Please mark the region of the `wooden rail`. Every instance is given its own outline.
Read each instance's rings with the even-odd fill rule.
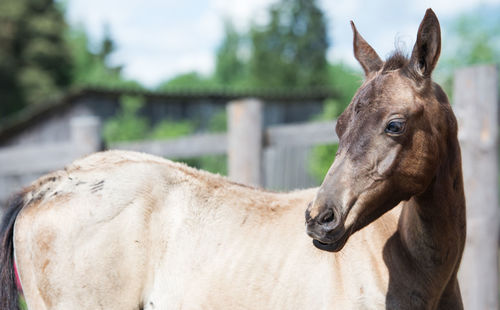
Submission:
[[[185,158],[196,157],[206,155],[217,155],[227,153],[227,134],[197,134],[190,136],[168,140],[156,140],[118,143],[114,143],[108,146],[111,149],[130,150],[154,154],[160,156],[171,158]]]
[[[185,158],[196,157],[206,155],[213,155],[228,154],[227,133],[217,133],[215,134],[197,134],[189,136],[167,140],[148,140],[133,142],[123,142],[110,144],[108,148],[113,149],[129,150],[149,153],[170,158]],[[338,143],[338,138],[335,133],[335,121],[321,121],[319,122],[298,123],[291,125],[281,125],[271,126],[265,129],[263,143],[264,147],[314,146],[321,144],[331,144]]]

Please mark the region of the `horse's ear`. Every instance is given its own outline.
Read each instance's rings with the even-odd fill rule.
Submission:
[[[362,66],[366,76],[373,72],[377,71],[382,68],[383,62],[375,51],[364,39],[358,32],[353,22],[351,20],[351,25],[353,32],[353,45],[354,53],[355,57]]]
[[[417,38],[410,60],[410,67],[426,77],[430,77],[430,76],[438,61],[441,48],[441,37],[439,21],[432,9],[427,9],[426,13],[419,27]]]

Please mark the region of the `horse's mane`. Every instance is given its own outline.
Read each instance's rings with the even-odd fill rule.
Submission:
[[[388,58],[385,62],[382,70],[382,74],[387,72],[392,71],[403,68],[404,67],[408,64],[409,60],[409,59],[405,52],[399,49],[396,49]]]

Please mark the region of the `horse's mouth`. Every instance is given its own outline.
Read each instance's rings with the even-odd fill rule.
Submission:
[[[339,230],[334,234],[318,235],[312,231],[308,231],[309,236],[313,238],[313,245],[318,249],[330,252],[337,252],[343,249],[347,241],[352,233],[352,227],[350,226],[345,229]]]
[[[341,250],[344,246],[347,240],[348,239],[343,237],[343,238],[333,242],[323,242],[319,240],[315,239],[313,239],[313,245],[318,249],[330,252],[337,252]]]

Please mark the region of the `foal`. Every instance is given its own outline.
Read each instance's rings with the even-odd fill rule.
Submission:
[[[334,252],[341,250],[350,236],[375,220],[399,203],[402,209],[397,230],[386,242],[383,251],[383,260],[389,271],[389,279],[387,297],[387,309],[458,309],[463,307],[456,277],[465,242],[465,209],[460,150],[457,138],[457,123],[446,96],[441,87],[431,80],[431,74],[438,60],[441,45],[439,23],[433,11],[429,9],[420,25],[416,42],[409,60],[397,52],[384,63],[372,48],[359,34],[353,23],[354,41],[354,54],[364,70],[366,79],[347,108],[339,118],[336,129],[340,141],[337,156],[329,170],[312,204],[306,212],[307,231],[318,248]]]
[[[342,309],[461,309],[462,305],[456,275],[465,241],[464,200],[456,121],[443,91],[430,78],[440,52],[440,31],[436,16],[428,9],[418,33],[416,45],[409,60],[397,54],[384,63],[353,27],[355,55],[365,70],[366,80],[336,125],[340,140],[339,153],[320,188],[288,193],[272,193],[240,185],[223,178],[146,154],[113,151],[93,154],[36,181],[15,199],[1,225],[0,280],[0,309],[17,309],[13,264],[15,259],[29,309]],[[307,232],[316,241],[312,242],[304,230],[304,208],[312,201],[306,212]]]

